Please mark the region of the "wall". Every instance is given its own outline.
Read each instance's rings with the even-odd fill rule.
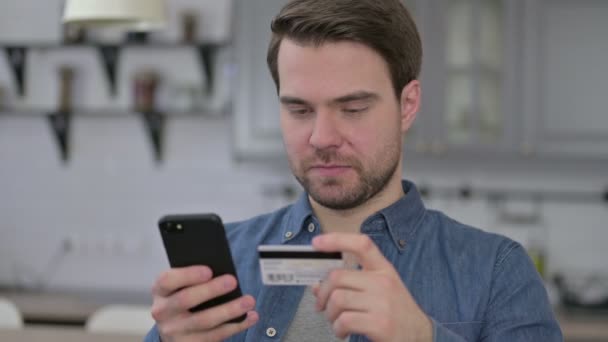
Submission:
[[[23,117],[13,115],[0,117],[0,284],[32,288],[147,291],[155,277],[167,264],[156,229],[157,218],[166,213],[215,211],[227,221],[240,220],[277,207],[287,202],[284,197],[267,195],[282,184],[294,183],[285,165],[236,164],[231,155],[231,116],[183,117],[171,118],[168,125],[166,160],[161,166],[154,163],[142,123],[134,116],[108,118],[98,117],[75,117],[72,139],[73,145],[72,159],[68,165],[61,165],[51,134],[43,117]],[[10,101],[11,105],[33,108],[53,108],[57,100],[56,67],[66,62],[77,67],[76,107],[93,108],[126,108],[130,102],[129,77],[143,64],[163,69],[166,83],[202,82],[194,54],[187,50],[161,51],[155,54],[132,51],[126,53],[120,72],[119,95],[114,99],[107,94],[107,86],[94,50],[36,52],[29,57],[28,94],[23,100]],[[583,269],[607,272],[605,244],[608,239],[608,208],[602,204],[542,203],[541,208],[542,225],[547,226],[550,264],[553,269]],[[516,173],[503,170],[471,172],[470,166],[452,170],[438,169],[430,165],[408,165],[406,175],[419,182],[455,186],[466,184],[511,187],[599,191],[607,184],[600,170],[591,170],[583,177],[578,177],[575,169],[568,173],[542,168],[534,172]],[[0,43],[11,40],[56,41],[59,36],[57,25],[61,4],[59,0],[22,0],[0,3]],[[514,228],[496,220],[495,209],[483,200],[459,201],[447,199],[431,199],[428,205],[445,211],[464,222],[495,231],[505,232],[524,241],[523,228]],[[228,16],[231,10],[229,1],[172,0],[172,19],[181,7],[196,6],[206,13],[201,33],[205,38],[221,40],[229,36]],[[12,85],[12,75],[0,57],[0,84],[6,87]],[[173,19],[170,29],[159,37],[169,40],[178,37],[177,25]],[[171,93],[165,88],[160,99],[170,106]],[[520,211],[531,210],[527,203],[511,203]],[[213,101],[221,104],[228,93],[217,94]]]
[[[157,273],[167,265],[157,233],[156,222],[161,215],[169,213],[216,211],[227,221],[246,218],[277,206],[276,198],[261,195],[274,185],[292,181],[283,166],[244,167],[235,163],[231,157],[230,118],[222,113],[227,97],[226,84],[219,84],[220,92],[210,99],[213,111],[205,117],[173,117],[168,120],[165,160],[160,166],[154,162],[143,124],[136,116],[90,117],[76,116],[72,128],[72,157],[68,165],[63,165],[44,116],[0,115],[0,252],[0,283],[27,287],[147,289]],[[119,95],[111,98],[95,50],[88,49],[33,51],[28,58],[27,93],[25,98],[15,100],[12,76],[4,57],[0,57],[0,83],[9,93],[9,106],[39,109],[55,107],[58,95],[56,68],[65,63],[77,68],[74,102],[76,108],[113,109],[127,108],[131,103],[130,75],[143,65],[161,69],[165,86],[160,91],[160,105],[172,106],[170,84],[203,82],[196,57],[189,48],[167,51],[131,50],[124,53],[119,72]],[[59,40],[58,26],[60,2],[32,0],[0,4],[0,42],[21,41],[49,42]],[[171,1],[172,22],[168,32],[155,37],[169,41],[178,37],[175,17],[180,8],[194,6],[204,13],[201,36],[206,40],[221,41],[229,38],[230,2],[194,1]]]

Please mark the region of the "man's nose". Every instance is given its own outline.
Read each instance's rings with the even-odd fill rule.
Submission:
[[[330,111],[324,110],[326,111],[318,111],[316,115],[312,132],[310,139],[310,144],[317,149],[324,149],[341,146],[342,139],[335,114]]]

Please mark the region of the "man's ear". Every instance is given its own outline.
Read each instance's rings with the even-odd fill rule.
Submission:
[[[419,80],[413,80],[405,86],[402,91],[400,101],[401,127],[402,133],[406,133],[412,125],[416,117],[418,111],[420,107],[421,99],[421,88]]]

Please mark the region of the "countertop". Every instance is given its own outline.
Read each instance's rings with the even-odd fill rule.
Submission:
[[[83,326],[89,316],[94,312],[105,305],[120,304],[151,305],[152,299],[150,294],[140,293],[83,292],[41,292],[41,293],[26,291],[0,291],[0,297],[6,298],[14,303],[19,309],[26,323],[40,324],[79,325]]]
[[[90,342],[134,342],[143,340],[144,335],[107,334],[93,333],[86,332],[82,328],[59,326],[27,326],[23,329],[0,329],[0,341],[5,342],[81,342],[85,341]]]
[[[22,337],[16,332],[4,332],[0,336],[0,341],[36,341],[39,337],[49,333],[67,336],[63,341],[80,341],[84,333],[81,329],[87,318],[95,311],[104,305],[111,304],[130,304],[151,305],[151,295],[141,293],[135,294],[101,294],[93,295],[85,293],[41,293],[10,291],[0,291],[0,297],[7,298],[15,303],[23,315],[27,327]],[[608,341],[608,314],[590,314],[572,313],[557,309],[556,313],[566,341]],[[63,325],[66,330],[55,330],[46,324]],[[105,341],[103,335],[90,341]],[[128,337],[116,340],[114,335],[112,341],[129,341]]]

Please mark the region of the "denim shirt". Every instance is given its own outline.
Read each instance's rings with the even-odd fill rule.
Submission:
[[[499,235],[487,233],[460,223],[437,211],[426,209],[414,184],[403,180],[405,196],[390,206],[367,218],[361,227],[361,232],[370,236],[387,259],[392,263],[415,300],[432,321],[434,341],[563,341],[562,333],[551,309],[543,283],[527,254],[520,244]],[[321,233],[320,225],[311,208],[307,195],[303,194],[296,203],[272,213],[241,222],[228,224],[226,228],[242,291],[256,297],[256,310],[260,318],[256,325],[228,340],[253,342],[282,340],[294,316],[305,288],[301,286],[266,286],[262,284],[256,246],[264,244],[307,245],[312,238]],[[159,341],[158,331],[154,326],[144,341]],[[351,335],[350,342],[369,341],[365,336]]]

